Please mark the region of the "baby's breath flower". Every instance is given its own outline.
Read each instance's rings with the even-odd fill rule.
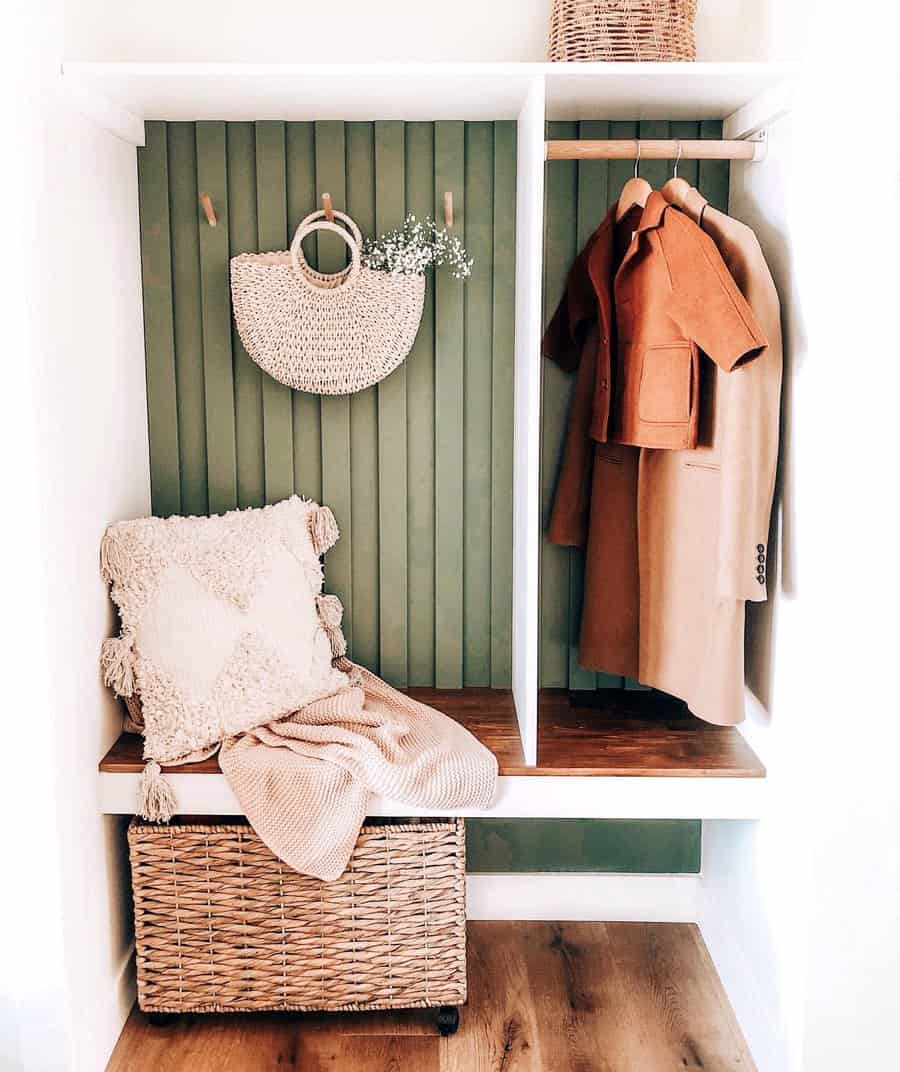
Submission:
[[[371,269],[405,275],[423,274],[430,267],[449,266],[454,278],[463,279],[471,275],[474,260],[469,258],[463,245],[458,236],[450,234],[446,228],[438,229],[431,216],[420,222],[414,214],[408,214],[401,228],[388,231],[376,240],[366,238],[362,253],[362,264]]]

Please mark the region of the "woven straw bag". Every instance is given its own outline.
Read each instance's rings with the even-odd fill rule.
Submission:
[[[554,0],[551,18],[548,59],[555,62],[626,61],[693,61],[696,57],[694,27],[697,5],[696,0]]]
[[[343,213],[333,213],[347,228],[323,219],[320,211],[308,215],[298,226],[289,251],[239,255],[231,259],[231,289],[236,327],[249,356],[267,373],[288,387],[316,394],[341,395],[362,390],[382,380],[405,359],[416,337],[423,310],[425,279],[423,275],[404,275],[372,270],[361,265],[361,234],[355,223]],[[306,236],[317,231],[330,231],[341,236],[350,248],[351,263],[339,273],[325,275],[310,268],[300,245]]]

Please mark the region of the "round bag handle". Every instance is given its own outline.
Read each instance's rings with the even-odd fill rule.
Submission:
[[[298,226],[290,246],[290,253],[293,270],[305,285],[320,293],[333,292],[351,283],[359,273],[360,265],[362,238],[360,230],[352,219],[344,213],[335,211],[334,216],[346,225],[346,229],[323,218],[325,214],[321,209],[307,216]],[[351,263],[349,267],[326,278],[342,281],[333,287],[322,287],[313,282],[311,276],[322,275],[313,270],[307,261],[302,249],[302,242],[305,237],[316,231],[329,231],[337,234],[345,241],[351,251]]]
[[[346,225],[347,229],[353,236],[358,245],[362,246],[363,239],[360,231],[354,220],[349,215],[333,209],[333,217],[341,221]],[[313,222],[317,220],[326,218],[325,210],[319,209],[312,212],[300,221],[297,231],[307,227]],[[296,231],[294,240],[296,241]],[[305,236],[306,231],[301,238]]]

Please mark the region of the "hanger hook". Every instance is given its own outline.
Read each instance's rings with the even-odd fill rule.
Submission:
[[[673,172],[673,178],[677,178],[678,174],[678,165],[681,159],[682,153],[682,145],[679,139],[677,143],[677,155],[674,163]]]
[[[639,168],[641,157],[641,143],[639,139],[636,139],[636,156],[634,170],[634,177],[636,180],[639,176]]]

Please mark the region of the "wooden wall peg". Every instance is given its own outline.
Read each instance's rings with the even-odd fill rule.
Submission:
[[[444,193],[444,211],[445,227],[450,230],[453,226],[454,221],[453,198],[453,194],[451,190]]]
[[[206,192],[201,192],[199,199],[209,225],[214,228],[217,224],[217,218],[210,194]]]
[[[322,203],[325,216],[327,221],[333,223],[334,221],[334,212],[330,193],[326,192],[322,194]]]

